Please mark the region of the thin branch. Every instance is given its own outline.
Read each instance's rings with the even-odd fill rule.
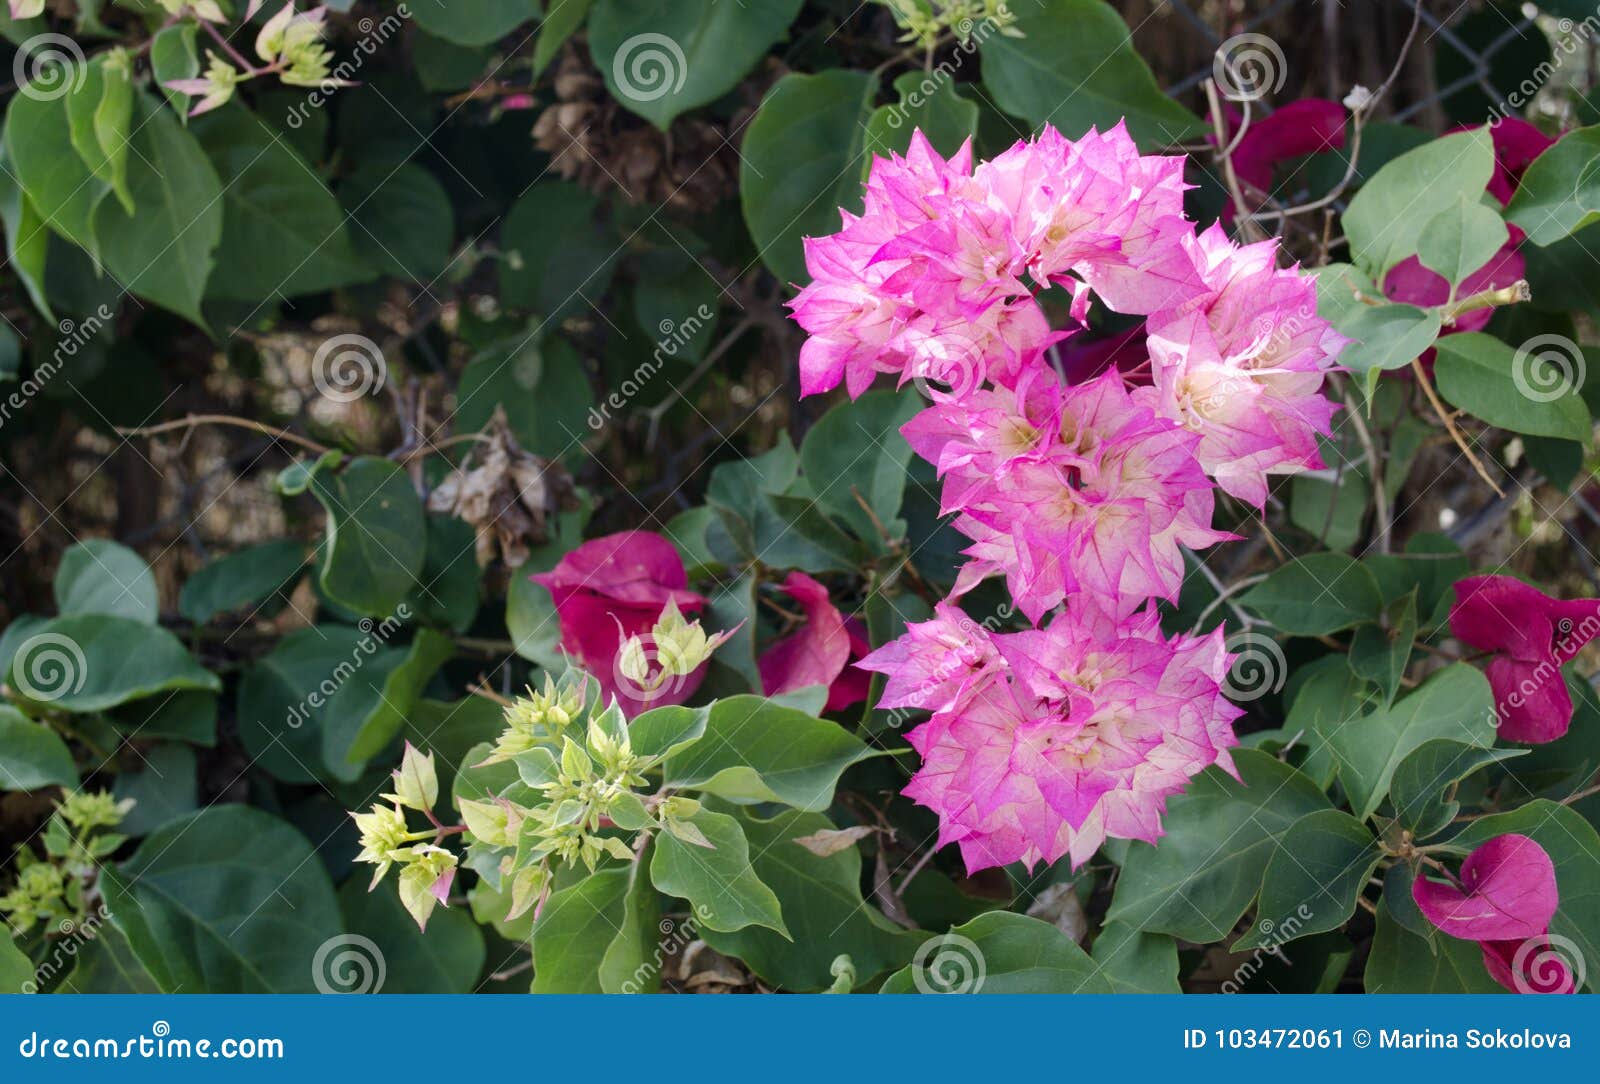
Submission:
[[[1413,371],[1427,398],[1459,449],[1480,476],[1498,496],[1503,498],[1505,494],[1490,475],[1454,422],[1452,413],[1446,409],[1439,397],[1420,359],[1416,357],[1411,363]]]
[[[123,437],[144,437],[177,430],[188,430],[201,425],[220,425],[246,429],[303,447],[320,455],[335,450],[286,429],[275,428],[253,420],[229,415],[205,414],[201,415],[189,415],[182,419],[140,428],[117,428],[116,432]]]

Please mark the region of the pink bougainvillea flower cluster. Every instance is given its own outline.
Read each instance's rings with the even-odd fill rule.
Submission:
[[[1555,872],[1550,856],[1532,838],[1510,833],[1490,839],[1474,850],[1463,862],[1458,881],[1447,882],[1420,875],[1413,882],[1413,899],[1425,918],[1447,936],[1479,942],[1487,971],[1504,988],[1519,993],[1574,993],[1577,986],[1570,966],[1550,938],[1549,926],[1560,903]]]
[[[941,814],[940,844],[956,842],[970,871],[1013,862],[1052,862],[1066,854],[1076,864],[1087,860],[1109,836],[1156,841],[1167,798],[1183,789],[1193,775],[1213,763],[1231,769],[1232,721],[1242,712],[1219,691],[1229,663],[1220,628],[1207,636],[1163,638],[1153,610],[1120,622],[1094,607],[1073,605],[1041,629],[991,635],[947,602],[931,621],[911,625],[906,636],[869,656],[862,665],[889,675],[882,706],[926,708],[933,716],[907,736],[924,763],[904,793]]]
[[[1550,742],[1566,734],[1575,708],[1560,668],[1600,633],[1600,600],[1557,600],[1510,576],[1483,576],[1466,578],[1455,584],[1457,600],[1448,617],[1453,634],[1462,642],[1478,650],[1494,653],[1486,668],[1496,703],[1500,734],[1510,741],[1537,743]]]
[[[925,708],[934,717],[910,735],[925,761],[906,792],[940,814],[945,841],[957,841],[971,869],[1020,860],[1086,859],[1106,836],[1155,840],[1166,799],[1210,764],[1227,769],[1235,709],[1220,696],[1229,659],[1218,638],[1162,638],[1151,600],[1176,598],[1184,576],[1183,553],[1234,537],[1211,527],[1217,488],[1260,508],[1270,475],[1320,468],[1316,437],[1328,434],[1333,408],[1320,389],[1344,341],[1316,312],[1314,284],[1295,269],[1278,267],[1274,243],[1235,246],[1218,227],[1199,234],[1183,214],[1183,158],[1141,155],[1121,125],[1071,141],[1052,129],[976,166],[966,146],[947,161],[917,132],[906,155],[874,161],[861,215],[845,213],[839,233],[805,241],[811,280],[792,304],[809,337],[801,356],[802,391],[819,394],[842,384],[856,397],[880,374],[927,383],[931,404],[901,431],[943,479],[942,509],[971,541],[953,595],[1002,575],[1021,612],[1042,629],[1008,636],[975,628],[952,602],[860,664],[888,675],[881,706]],[[1078,356],[1067,339],[1081,329],[1093,303],[1146,319],[1146,332]],[[1052,329],[1036,296],[1056,286],[1069,296],[1072,328]]]

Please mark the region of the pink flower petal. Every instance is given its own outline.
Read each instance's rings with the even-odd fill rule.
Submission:
[[[1554,868],[1549,856],[1533,839],[1522,835],[1510,834],[1493,838],[1475,849],[1462,864],[1459,885],[1420,876],[1413,882],[1413,898],[1425,917],[1445,934],[1466,940],[1485,941],[1523,940],[1544,935],[1559,904]]]

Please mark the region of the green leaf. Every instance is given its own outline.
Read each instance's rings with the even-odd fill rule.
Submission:
[[[318,471],[311,480],[310,489],[327,511],[326,539],[319,572],[320,585],[331,599],[354,612],[370,616],[388,615],[409,595],[422,568],[426,547],[426,527],[423,507],[410,479],[399,465],[381,457],[363,456],[352,459],[341,471]]]
[[[472,623],[480,605],[480,584],[483,574],[476,560],[476,533],[471,525],[453,516],[429,513],[427,517],[427,547],[424,562],[412,600],[422,620],[463,634]]]
[[[1568,131],[1557,143],[1540,154],[1524,173],[1506,213],[1507,220],[1523,229],[1535,246],[1549,246],[1600,220],[1600,125]]]
[[[1543,349],[1528,349],[1537,339],[1518,351],[1485,333],[1464,333],[1441,338],[1434,370],[1439,393],[1446,401],[1496,427],[1519,433],[1589,442],[1592,425],[1589,410],[1580,393],[1579,379],[1583,371],[1575,346],[1569,342],[1542,343]]]
[[[210,562],[199,570],[184,583],[179,600],[179,611],[188,620],[203,626],[219,614],[248,610],[254,615],[267,600],[279,594],[287,597],[306,562],[305,545],[293,539],[276,539],[247,547]]]
[[[602,993],[601,966],[625,919],[630,885],[630,868],[617,868],[598,871],[572,885],[552,893],[533,928],[532,946],[535,968],[532,993]]]
[[[1352,370],[1369,374],[1408,366],[1438,339],[1443,324],[1437,309],[1424,309],[1408,304],[1362,306],[1336,328],[1353,341],[1340,355],[1339,362]]]
[[[1213,766],[1197,777],[1186,792],[1172,799],[1162,822],[1166,833],[1157,846],[1132,842],[1106,919],[1149,932],[1162,932],[1197,943],[1211,943],[1226,936],[1255,897],[1279,837],[1304,815],[1328,808],[1328,800],[1311,780],[1295,769],[1260,751],[1238,748],[1231,752],[1243,784]]]
[[[1347,555],[1330,553],[1305,555],[1276,570],[1241,597],[1241,604],[1257,613],[1272,626],[1290,634],[1312,636],[1331,633],[1377,618],[1384,606],[1375,580],[1368,569]]]
[[[34,305],[46,319],[53,322],[55,318],[46,297],[44,285],[47,255],[51,236],[36,210],[15,178],[16,171],[10,162],[8,150],[0,146],[0,220],[4,225],[6,237],[6,252],[11,268],[27,291]]]
[[[1418,238],[1418,256],[1421,263],[1441,275],[1453,286],[1457,286],[1491,259],[1507,241],[1508,231],[1500,215],[1482,202],[1462,197],[1452,206],[1448,206],[1425,224]]]
[[[661,939],[660,898],[652,883],[648,865],[650,855],[644,854],[630,866],[620,927],[604,953],[598,969],[601,989],[607,993],[650,993],[659,990],[661,971],[657,950]]]
[[[1492,838],[1505,834],[1522,834],[1532,838],[1548,853],[1554,865],[1560,903],[1549,928],[1553,937],[1566,938],[1576,950],[1576,960],[1570,950],[1562,949],[1575,972],[1585,972],[1589,991],[1600,989],[1600,978],[1592,962],[1600,959],[1600,835],[1587,819],[1572,808],[1541,798],[1511,812],[1483,817],[1470,823],[1450,844],[1463,855]]]
[[[19,93],[11,96],[4,133],[7,154],[23,194],[41,222],[94,257],[99,251],[91,218],[96,207],[109,191],[109,186],[95,177],[72,146],[65,101],[58,97],[38,97]]]
[[[887,994],[924,993],[1059,994],[1112,992],[1112,986],[1091,958],[1059,929],[1048,923],[1006,911],[989,912],[923,943],[910,965],[888,977],[880,992]]]
[[[199,808],[198,793],[197,759],[192,747],[180,744],[162,744],[139,754],[138,770],[123,772],[116,777],[113,793],[119,799],[132,799],[134,804],[119,826],[118,831],[131,837],[143,836],[178,818],[190,815]]]
[[[1392,915],[1387,892],[1379,905],[1375,934],[1364,974],[1364,987],[1367,993],[1502,993],[1506,992],[1488,975],[1482,962],[1481,950],[1476,943],[1440,935],[1431,942],[1403,928]]]
[[[191,127],[222,180],[222,251],[224,256],[207,286],[207,296],[254,303],[276,295],[290,297],[346,286],[374,278],[352,247],[343,211],[319,175],[278,132],[241,105],[233,104],[196,119]]]
[[[328,877],[308,842],[294,828],[262,811],[237,805],[215,806],[167,825],[150,836],[121,867],[103,867],[100,882],[113,923],[128,939],[134,953],[163,992],[254,993],[314,991],[313,961],[324,944],[342,935],[342,921]]]
[[[338,897],[348,935],[317,959],[316,980],[331,993],[462,994],[474,992],[485,962],[486,949],[482,932],[464,907],[436,908],[424,933],[401,905],[392,885],[382,884],[369,893],[367,877],[354,875],[339,888]]]
[[[696,258],[679,249],[645,252],[634,263],[633,318],[656,345],[649,364],[659,367],[669,358],[684,365],[699,362],[716,341],[721,286]]]
[[[0,932],[0,994],[14,994],[28,992],[35,989],[35,970],[29,957],[16,948],[9,932]]]
[[[410,162],[396,168],[384,162],[374,162],[357,170],[340,184],[338,197],[351,219],[355,249],[373,266],[390,275],[430,285],[448,268],[455,234],[454,213],[447,191],[430,172]]]
[[[533,185],[513,204],[502,225],[500,243],[505,260],[501,268],[501,292],[503,303],[541,313],[551,322],[585,307],[585,299],[599,299],[609,286],[620,250],[598,220],[599,199],[574,184],[562,181],[544,181]]]
[[[875,75],[833,68],[814,75],[789,73],[775,84],[748,125],[741,148],[740,195],[745,223],[767,267],[782,281],[796,283],[807,281],[801,238],[831,234],[840,228],[839,208],[860,210],[862,199],[859,165],[863,159],[866,120],[878,87]]]
[[[1343,810],[1321,809],[1301,817],[1280,837],[1264,873],[1255,925],[1230,947],[1230,952],[1280,945],[1291,940],[1340,928],[1356,910],[1358,898],[1384,853],[1370,829]]]
[[[907,468],[912,454],[909,444],[899,436],[899,428],[925,406],[912,391],[877,390],[832,407],[808,432],[800,450],[801,466],[817,505],[848,522],[859,538],[879,550],[884,544],[873,515],[895,539],[905,536],[905,523],[898,519],[908,478]],[[860,506],[863,499],[872,511],[872,516]]]
[[[1385,704],[1392,701],[1399,687],[1412,651],[1417,631],[1417,611],[1415,594],[1411,594],[1388,608],[1389,625],[1372,622],[1358,626],[1352,639],[1348,656],[1351,668],[1359,676],[1380,686]]]
[[[326,624],[291,632],[245,671],[239,684],[236,714],[240,741],[256,765],[276,779],[292,783],[312,783],[326,775],[349,780],[357,774],[343,762],[325,764],[322,731],[330,721],[334,698],[359,667],[390,664],[402,652],[380,647],[375,637],[350,626]],[[362,726],[366,719],[358,718],[351,725]]]
[[[112,709],[106,715],[107,721],[124,736],[146,739],[173,739],[208,748],[216,745],[218,694],[203,690],[179,690],[129,702]]]
[[[460,45],[488,45],[507,35],[523,24],[538,18],[542,0],[409,0],[407,8],[417,25],[429,33]],[[552,0],[552,7],[559,7],[563,0]]]
[[[593,58],[616,102],[665,131],[681,112],[712,102],[734,88],[775,42],[780,41],[799,12],[803,0],[745,0],[738,4],[719,3],[715,0],[595,0],[588,21],[588,40]]]
[[[540,26],[533,54],[533,76],[536,80],[559,53],[563,45],[586,22],[593,0],[557,0],[551,6]]]
[[[377,755],[399,734],[407,716],[429,680],[454,653],[454,642],[447,636],[426,628],[419,629],[408,649],[377,654],[340,687],[329,706],[329,715],[322,729],[324,761],[334,771],[341,765],[359,765]]]
[[[551,459],[582,452],[581,440],[591,432],[587,418],[594,398],[581,355],[567,342],[557,337],[541,340],[531,332],[503,339],[476,356],[463,371],[457,392],[456,428],[462,432],[481,431],[489,422],[497,405],[504,406],[513,434],[525,450]]]
[[[715,950],[740,959],[767,983],[788,991],[811,992],[827,989],[832,981],[829,964],[839,954],[848,954],[854,963],[858,985],[888,970],[904,966],[924,936],[896,926],[862,898],[862,854],[854,844],[823,858],[795,842],[797,838],[836,828],[823,814],[786,811],[766,821],[747,809],[735,813],[744,828],[755,873],[777,895],[791,939],[753,925],[735,932],[699,931]]]
[[[65,742],[48,726],[33,721],[9,705],[0,705],[0,791],[33,791],[56,785],[71,789],[78,787],[79,779],[71,752]]]
[[[1447,827],[1460,809],[1460,803],[1444,797],[1456,783],[1483,767],[1525,755],[1529,750],[1486,748],[1446,738],[1425,741],[1404,757],[1397,766],[1391,779],[1390,794],[1398,824],[1419,839],[1424,839]]]
[[[128,159],[128,188],[138,212],[130,216],[117,201],[101,200],[93,211],[92,232],[106,266],[124,289],[205,327],[200,307],[224,228],[224,195],[222,183],[199,143],[166,108],[140,93],[135,100],[134,136]]]
[[[154,81],[161,89],[171,107],[186,123],[192,100],[190,95],[169,89],[167,83],[199,77],[201,69],[195,42],[199,27],[197,21],[186,21],[159,29],[151,39],[150,60]]]
[[[909,148],[913,131],[920,131],[940,154],[947,158],[954,155],[966,141],[976,136],[979,118],[978,106],[957,93],[950,76],[942,71],[925,72],[909,71],[897,77],[893,85],[899,101],[874,109],[867,122],[863,176],[867,175],[872,157],[887,158],[892,154],[904,155]]]
[[[628,728],[629,739],[634,753],[639,756],[652,758],[668,756],[691,746],[705,734],[710,707],[691,708],[673,705],[651,709],[640,714],[630,721]]]
[[[676,789],[698,789],[743,803],[777,801],[801,810],[822,811],[829,807],[840,776],[851,765],[880,754],[838,725],[758,696],[744,695],[721,699],[710,707],[704,736],[698,742],[666,759],[665,782]]]
[[[1452,206],[1459,200],[1477,201],[1491,178],[1494,167],[1493,147],[1486,127],[1445,136],[1394,158],[1375,173],[1356,193],[1342,219],[1354,262],[1378,280],[1392,267],[1417,252],[1421,233],[1432,218],[1429,210]]]
[[[82,75],[65,98],[71,144],[92,174],[115,192],[124,209],[132,215],[135,208],[127,183],[127,166],[134,95],[130,69],[126,54],[115,52],[100,55],[81,69]]]
[[[1354,711],[1318,719],[1317,731],[1337,759],[1338,772],[1356,816],[1363,820],[1375,813],[1388,792],[1397,766],[1410,753],[1432,738],[1447,738],[1486,748],[1494,742],[1496,720],[1493,695],[1484,674],[1470,665],[1457,663],[1433,674],[1421,686],[1389,707],[1364,715]]]
[[[1168,147],[1205,134],[1204,122],[1162,92],[1153,74],[1134,48],[1126,24],[1113,8],[1100,0],[1009,0],[1008,9],[1016,16],[1017,38],[994,31],[981,41],[983,82],[999,108],[1036,126],[1051,124],[1073,139],[1095,126],[1104,132],[1124,119],[1133,138],[1145,147]]]
[[[112,925],[101,925],[92,941],[80,945],[74,969],[62,982],[62,990],[78,993],[120,994],[131,993],[156,994],[161,992],[154,979],[135,955],[126,937]]]
[[[153,625],[159,620],[159,601],[155,579],[148,565],[137,553],[115,542],[102,539],[90,539],[73,545],[64,552],[54,580],[54,594],[60,614],[104,614],[124,617]]]
[[[663,832],[657,839],[650,869],[652,882],[663,894],[687,900],[694,908],[698,924],[708,930],[735,931],[751,925],[759,925],[789,936],[778,898],[754,871],[744,830],[738,820],[728,815],[703,809],[689,820],[713,846],[709,848],[689,843]]]
[[[1116,993],[1182,993],[1178,978],[1179,964],[1176,943],[1171,936],[1140,931],[1122,923],[1110,923],[1097,936],[1092,947],[1091,956]]]
[[[198,663],[171,632],[127,617],[96,614],[80,614],[60,617],[39,625],[20,645],[11,661],[7,684],[25,698],[73,713],[98,711],[168,690],[197,689],[220,691],[221,681]]]

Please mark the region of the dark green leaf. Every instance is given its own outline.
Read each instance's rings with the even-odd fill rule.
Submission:
[[[151,625],[159,620],[159,601],[155,579],[148,565],[137,553],[115,542],[102,539],[90,539],[73,545],[64,552],[54,580],[54,594],[60,614],[103,614],[125,617]]]
[[[1278,629],[1291,634],[1313,636],[1335,632],[1377,618],[1383,607],[1377,584],[1370,571],[1344,554],[1322,553],[1299,557],[1270,574],[1267,579],[1244,594],[1240,602]]]
[[[1036,993],[1110,993],[1113,986],[1085,952],[1052,924],[1009,912],[988,912],[944,934],[932,937],[919,948],[911,965],[891,975],[881,988],[881,993],[980,993],[1003,994]]]
[[[247,610],[253,615],[265,601],[280,593],[287,598],[306,561],[305,547],[293,539],[276,539],[254,545],[217,559],[202,567],[184,583],[179,600],[179,612],[195,624],[205,624],[218,614]]]
[[[698,924],[708,930],[735,931],[756,924],[789,936],[778,898],[760,878],[752,864],[748,843],[739,821],[728,815],[703,809],[690,820],[713,846],[709,848],[686,842],[665,831],[657,837],[650,869],[654,887],[667,895],[687,900],[693,906]]]
[[[0,791],[30,791],[52,786],[76,788],[79,782],[78,775],[71,753],[64,741],[46,725],[32,721],[14,708],[0,704]]]
[[[372,616],[389,615],[411,591],[423,564],[426,546],[426,527],[423,507],[408,476],[398,464],[382,458],[363,455],[352,460],[341,470],[316,472],[309,487],[328,512],[325,543],[319,572],[321,586],[331,599],[356,613]]]
[[[1301,817],[1280,837],[1264,873],[1255,925],[1230,947],[1232,952],[1279,945],[1295,939],[1340,928],[1356,910],[1357,900],[1383,853],[1371,830],[1343,810],[1321,809]]]
[[[1589,410],[1579,392],[1583,364],[1574,344],[1561,340],[1553,343],[1533,340],[1518,351],[1486,333],[1464,333],[1441,338],[1434,370],[1439,393],[1445,400],[1495,426],[1519,433],[1589,442],[1592,425]]]

